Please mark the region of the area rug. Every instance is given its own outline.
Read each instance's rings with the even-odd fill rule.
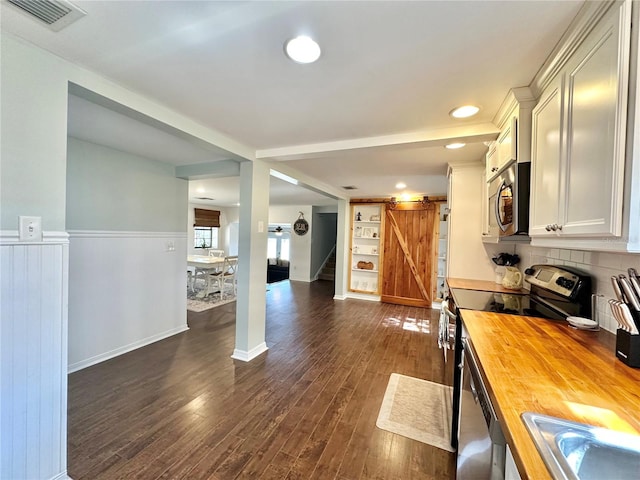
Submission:
[[[450,444],[450,437],[452,405],[452,387],[398,374],[393,372],[390,377],[376,424],[379,428],[428,444],[449,452],[455,451]]]
[[[187,310],[194,312],[201,312],[236,301],[236,296],[231,293],[226,292],[223,296],[220,292],[212,293],[202,298],[198,298],[198,295],[204,286],[195,285],[195,291],[187,290]]]

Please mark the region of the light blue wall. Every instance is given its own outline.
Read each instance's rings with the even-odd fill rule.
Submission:
[[[0,44],[0,54],[2,58],[2,67],[0,71],[1,122],[0,143],[0,230],[17,230],[19,215],[41,216],[43,231],[64,231],[66,142],[67,120],[67,80],[62,71],[62,60],[43,51],[31,48],[3,34]]]
[[[142,231],[147,232],[185,232],[187,223],[188,205],[188,181],[175,178],[175,167],[171,165],[69,137],[68,142],[67,169],[67,201],[66,230]]]

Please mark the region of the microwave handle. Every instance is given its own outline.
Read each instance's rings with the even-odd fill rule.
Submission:
[[[502,222],[501,222],[499,209],[500,195],[504,181],[502,181],[499,186],[496,193],[494,203],[494,213],[498,227],[502,230],[503,230]]]

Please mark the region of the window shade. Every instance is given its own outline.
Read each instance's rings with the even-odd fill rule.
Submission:
[[[194,222],[194,227],[220,227],[220,211],[195,208],[194,211],[195,215]]]

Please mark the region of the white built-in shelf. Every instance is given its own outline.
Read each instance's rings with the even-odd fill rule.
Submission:
[[[381,283],[380,275],[382,264],[383,252],[381,247],[382,237],[384,230],[384,204],[352,204],[351,209],[351,253],[349,277],[350,291],[368,295],[379,294],[379,287]],[[374,268],[370,270],[356,267],[358,263],[366,263]],[[361,219],[357,221],[358,213]]]

